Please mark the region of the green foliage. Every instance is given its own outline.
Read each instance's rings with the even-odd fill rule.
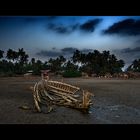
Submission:
[[[11,71],[7,71],[9,72],[0,72],[0,77],[12,77],[17,75]]]
[[[128,65],[127,71],[140,72],[140,59],[135,59],[129,67]]]
[[[97,50],[92,51],[94,52],[90,52],[87,54],[85,54],[77,50],[76,50],[73,55],[72,60],[75,63],[80,63],[83,65],[80,68],[81,71],[88,73],[88,75],[92,75],[90,74],[95,73],[98,75],[105,75],[107,73],[111,73],[111,74],[120,72],[122,71],[121,69],[124,65],[124,61],[122,60],[117,60],[116,56],[114,54],[110,54],[110,52],[108,51],[104,51],[101,53]]]
[[[124,61],[122,60],[118,60],[114,54],[110,54],[110,52],[108,51],[99,52],[98,50],[94,50],[93,52],[85,53],[81,52],[77,49],[73,54],[71,60],[67,60],[62,56],[60,56],[54,59],[55,58],[50,58],[49,61],[43,62],[34,58],[33,57],[29,63],[28,58],[30,57],[26,53],[23,48],[16,50],[8,49],[6,56],[6,59],[1,60],[2,57],[3,59],[3,55],[4,51],[0,50],[0,72],[3,76],[3,73],[10,76],[17,74],[19,75],[21,74],[25,74],[27,71],[32,70],[34,75],[40,75],[42,70],[48,69],[52,72],[57,73],[63,73],[64,78],[65,77],[79,77],[81,76],[81,72],[87,72],[89,76],[94,73],[94,74],[99,75],[104,75],[107,73],[113,74],[122,72],[122,68],[124,65]],[[140,71],[140,60],[135,60],[131,66],[130,65],[129,69],[135,71]],[[79,66],[80,63],[80,68]],[[65,71],[64,73],[62,72]]]
[[[53,72],[61,71],[62,70],[62,66],[66,60],[63,56],[60,56],[55,59],[50,58],[48,62],[48,68]]]
[[[78,70],[78,65],[76,65],[69,60],[70,61],[67,61],[64,65],[64,70],[69,71],[69,70],[76,71]]]
[[[4,51],[0,50],[0,59],[3,58]]]
[[[69,78],[72,77],[81,77],[81,72],[77,71],[76,71],[68,70],[70,71],[66,71],[63,73],[63,77]]]

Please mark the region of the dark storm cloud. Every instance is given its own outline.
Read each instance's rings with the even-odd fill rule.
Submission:
[[[78,29],[80,25],[77,23],[78,24],[72,25],[70,26],[71,32],[74,31]]]
[[[57,48],[53,47],[52,50],[55,50]]]
[[[73,54],[73,52],[77,49],[71,48],[64,48],[59,51],[55,51],[57,50],[52,48],[52,51],[48,50],[41,50],[40,52],[36,53],[36,55],[46,57],[57,57],[61,55],[63,55],[66,56],[64,55],[68,56],[72,54]]]
[[[48,29],[49,29],[61,34],[69,33],[70,32],[68,28],[63,26],[64,25],[57,25],[50,23],[52,24],[48,24]]]
[[[136,44],[140,44],[140,39],[139,39],[135,41]]]
[[[83,49],[73,48],[74,47],[70,47],[68,48],[64,48],[60,50],[65,53],[70,53],[68,54],[72,53],[71,54],[77,50],[81,51],[83,53],[87,53],[93,51],[92,49],[85,49],[87,48]]]
[[[64,48],[60,50],[64,53],[70,53],[68,54],[72,53],[78,49],[76,48],[71,47],[67,48]]]
[[[93,32],[94,31],[96,26],[101,22],[101,19],[92,19],[94,20],[89,20],[86,22],[80,25],[80,30],[87,32]]]
[[[93,49],[82,49],[81,51],[84,53],[88,53],[93,51]]]
[[[140,35],[140,20],[129,19],[125,19],[127,20],[120,21],[116,23],[115,23],[107,29],[102,32],[105,34],[113,34],[128,35]]]
[[[50,30],[57,32],[55,33],[64,34],[71,33],[72,32],[78,28],[78,24],[67,26],[61,25],[63,24],[59,25],[54,24],[50,23],[52,24],[48,24],[47,28]]]
[[[121,50],[122,53],[140,53],[140,47],[134,47],[136,48],[131,49],[133,48],[126,48]]]
[[[80,49],[72,47],[66,47],[64,48],[59,51],[55,49],[52,48],[51,52],[50,50],[41,50],[40,52],[36,53],[36,55],[46,57],[57,57],[61,55],[65,55],[63,56],[67,57],[71,55],[77,50],[81,51],[83,53],[87,53],[93,51],[92,49]]]
[[[65,26],[63,24],[59,25],[55,24],[52,23],[48,24],[47,28],[50,30],[54,31],[61,34],[72,33],[73,31],[78,30],[86,32],[93,32],[98,24],[101,22],[101,19],[92,19],[94,20],[89,20],[82,24],[77,23],[73,25]]]
[[[52,57],[56,57],[62,54],[60,53],[62,52],[50,51],[43,50],[37,53],[36,54],[36,55],[41,56]]]

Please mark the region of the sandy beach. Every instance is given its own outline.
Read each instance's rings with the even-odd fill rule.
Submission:
[[[63,107],[56,107],[54,111],[48,114],[33,112],[33,100],[32,93],[29,87],[34,85],[38,81],[40,80],[40,77],[24,78],[26,77],[1,77],[0,80],[0,124],[140,124],[140,80],[130,80],[109,79],[85,78],[64,78],[64,82],[74,85],[78,86],[83,89],[87,89],[96,96],[92,99],[94,104],[91,106],[89,114],[84,114],[77,110],[69,108]],[[29,110],[23,110],[18,107],[26,105],[32,109]],[[62,79],[53,78],[53,80],[60,80]]]

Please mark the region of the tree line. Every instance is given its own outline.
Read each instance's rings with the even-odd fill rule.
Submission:
[[[70,59],[67,59],[63,56],[62,55],[56,58],[51,58],[47,61],[43,62],[40,60],[36,60],[35,58],[31,58],[30,62],[29,60],[29,56],[25,51],[23,48],[16,50],[8,49],[4,58],[4,51],[0,49],[0,75],[9,76],[24,74],[30,70],[32,70],[34,75],[40,75],[40,71],[43,70],[48,69],[52,72],[56,74],[62,74],[65,76],[71,75],[76,76],[80,76],[82,72],[87,73],[90,77],[90,75],[95,74],[98,76],[103,76],[108,73],[113,74],[122,72],[122,68],[124,67],[125,63],[123,60],[118,60],[116,56],[114,54],[110,54],[110,51],[106,51],[100,52],[97,50],[88,53],[84,53],[78,50],[75,51]],[[127,68],[127,72],[128,71],[140,72],[140,59],[137,59],[132,62],[132,64]]]

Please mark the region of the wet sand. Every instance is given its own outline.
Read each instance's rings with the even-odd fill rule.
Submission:
[[[48,114],[41,113],[37,113],[32,110],[23,110],[18,107],[26,105],[33,108],[33,99],[32,94],[29,87],[34,85],[38,81],[40,80],[40,77],[24,78],[26,77],[8,77],[6,78],[0,78],[0,124],[140,124],[140,80],[122,80],[111,79],[106,80],[104,79],[86,78],[88,79],[82,78],[68,78],[64,79],[64,82],[74,85],[78,86],[81,88],[86,89],[93,93],[96,97],[93,97],[93,104],[90,109],[90,114],[84,114],[77,110],[69,108],[63,107],[56,107],[54,111]],[[61,80],[59,79],[53,78],[53,80]]]

